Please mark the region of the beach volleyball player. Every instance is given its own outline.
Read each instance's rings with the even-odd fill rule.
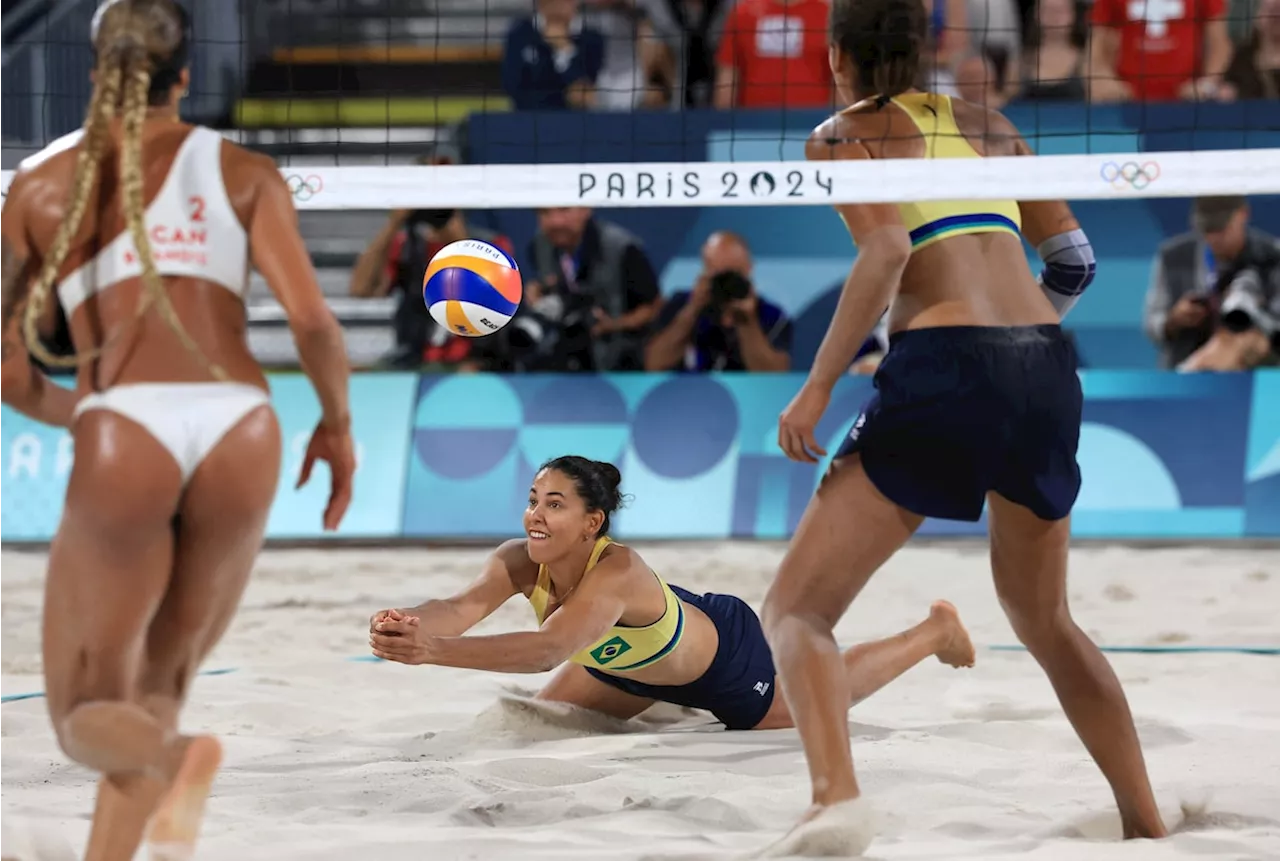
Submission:
[[[177,718],[195,671],[234,615],[260,545],[280,470],[281,440],[263,374],[246,346],[244,297],[250,264],[263,274],[288,315],[304,368],[315,385],[323,413],[304,458],[303,481],[317,458],[330,462],[333,488],[323,525],[335,529],[350,500],[354,455],[348,428],[347,361],[341,332],[318,290],[287,187],[272,161],[234,146],[213,131],[180,123],[177,105],[187,85],[187,17],[173,0],[113,0],[100,6],[93,22],[93,90],[84,128],[22,163],[3,205],[3,401],[32,418],[71,429],[75,454],[60,525],[52,542],[44,605],[43,660],[48,708],[62,750],[73,760],[102,774],[87,853],[91,861],[132,858],[151,816],[150,842],[181,858],[190,850],[221,749],[215,739],[177,735]],[[49,301],[63,304],[81,366],[74,392],[54,385],[32,367],[27,348],[49,365],[65,364],[43,351],[34,329]]]
[[[403,609],[380,611],[371,618],[370,644],[377,657],[408,664],[430,664],[513,673],[539,673],[560,667],[538,697],[629,719],[658,701],[707,710],[731,730],[767,729],[793,726],[784,701],[777,695],[773,662],[757,616],[746,603],[731,595],[696,594],[661,579],[634,549],[613,542],[609,537],[610,519],[621,503],[619,471],[611,464],[566,455],[546,462],[534,477],[523,521],[526,537],[502,543],[473,583],[453,597]],[[895,637],[854,647],[845,653],[847,707],[868,696],[931,655],[956,668],[973,664],[974,648],[953,607],[937,601],[924,621]],[[538,630],[483,636],[462,636],[515,595],[523,595],[532,606]]]
[[[1093,279],[1095,262],[1089,242],[1065,203],[1003,200],[837,206],[859,252],[806,382],[779,419],[779,444],[794,461],[815,462],[823,453],[813,435],[833,388],[883,311],[889,307],[890,347],[875,377],[877,393],[867,404],[807,508],[764,604],[763,620],[778,666],[782,689],[804,744],[813,786],[813,805],[802,824],[768,854],[860,851],[871,837],[854,772],[845,715],[849,674],[832,637],[833,627],[874,572],[910,538],[926,516],[977,522],[986,501],[995,589],[1017,636],[1045,671],[1073,727],[1113,788],[1127,838],[1164,835],[1131,714],[1120,684],[1103,655],[1070,617],[1065,588],[1071,510],[1081,485],[1076,455],[1083,406],[1074,348],[1057,324]],[[815,129],[806,145],[808,159],[972,158],[1032,155],[1010,122],[993,110],[915,89],[927,18],[921,0],[832,0],[830,65],[843,103],[851,105]],[[1027,265],[1020,234],[1038,249],[1045,265],[1038,282]]]

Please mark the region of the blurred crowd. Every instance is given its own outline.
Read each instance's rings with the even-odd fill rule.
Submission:
[[[997,107],[1016,99],[1108,102],[1276,98],[1280,93],[1280,0],[924,0],[930,14],[928,61],[920,86]],[[827,0],[537,0],[535,13],[510,25],[503,62],[503,86],[517,109],[572,109],[625,110],[694,107],[795,108],[832,106],[834,97],[827,67]]]
[[[539,209],[537,232],[527,249],[516,249],[508,238],[470,224],[461,210],[396,211],[363,253],[352,273],[351,294],[363,297],[395,296],[396,350],[384,360],[390,368],[441,371],[791,371],[793,322],[770,294],[786,286],[757,283],[751,251],[745,239],[729,231],[712,232],[701,245],[701,269],[688,288],[663,296],[656,272],[639,237],[583,207]],[[1159,351],[1161,367],[1183,371],[1233,371],[1280,364],[1280,240],[1250,225],[1249,201],[1242,197],[1211,197],[1192,202],[1189,230],[1166,241],[1154,256],[1143,327]],[[465,238],[485,239],[522,261],[526,279],[523,305],[507,329],[483,339],[458,338],[433,320],[420,297],[421,274],[432,256],[444,245]],[[888,345],[883,320],[859,350],[849,373],[873,374]]]
[[[664,296],[641,238],[585,208],[540,209],[536,235],[527,249],[469,222],[466,212],[454,210],[395,211],[361,257],[352,274],[351,293],[363,297],[396,296],[396,349],[385,364],[403,369],[529,371],[786,371],[792,368],[793,323],[771,293],[783,286],[756,283],[751,250],[744,238],[723,230],[702,238],[702,269],[687,289]],[[999,107],[1012,100],[1096,101],[1276,98],[1280,81],[1280,0],[974,0],[926,0],[930,13],[929,61],[919,86]],[[827,0],[537,0],[535,14],[511,23],[503,64],[504,85],[518,110],[832,107],[833,99],[827,56]],[[1243,198],[1210,198],[1193,203],[1189,232],[1170,238],[1155,256],[1143,323],[1164,367],[1184,370],[1233,370],[1280,363],[1280,244],[1249,224],[1249,205]],[[494,242],[518,259],[526,276],[524,303],[513,322],[499,334],[478,340],[456,337],[433,322],[421,301],[419,285],[428,260],[447,243],[469,237]],[[863,344],[850,373],[872,373],[887,345],[883,325]]]

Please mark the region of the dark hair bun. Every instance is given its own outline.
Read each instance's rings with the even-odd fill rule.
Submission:
[[[622,480],[620,470],[612,463],[600,461],[595,462],[600,477],[604,484],[613,491],[617,493]]]

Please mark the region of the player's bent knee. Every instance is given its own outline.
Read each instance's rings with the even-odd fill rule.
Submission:
[[[1065,605],[1052,609],[1037,607],[1021,608],[1006,600],[1001,599],[1001,604],[1018,640],[1033,653],[1052,649],[1065,639],[1073,623]]]
[[[96,742],[100,740],[104,723],[103,707],[115,706],[125,701],[119,697],[107,698],[85,698],[58,713],[51,707],[51,718],[59,748],[69,758],[82,764],[89,764],[95,753]]]
[[[779,586],[777,582],[783,579],[781,575],[767,593],[761,607],[760,618],[762,628],[768,640],[772,641],[775,632],[780,624],[794,617],[804,609],[798,603],[796,595],[788,594],[791,590]]]
[[[767,642],[772,650],[787,649],[794,641],[816,634],[829,634],[834,628],[834,622],[819,613],[794,608],[785,610],[777,606],[772,610],[766,605],[761,614],[762,628]]]

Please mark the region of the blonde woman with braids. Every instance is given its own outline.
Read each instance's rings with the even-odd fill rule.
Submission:
[[[354,463],[347,397],[348,368],[341,331],[317,288],[288,189],[272,162],[222,140],[216,132],[180,123],[177,107],[187,82],[187,17],[172,0],[108,0],[93,19],[94,87],[85,127],[23,163],[3,207],[3,402],[39,420],[71,428],[76,454],[60,526],[51,548],[44,613],[43,657],[48,706],[60,746],[70,758],[102,774],[87,854],[89,861],[132,859],[150,824],[149,840],[169,858],[189,856],[221,753],[215,738],[178,735],[177,718],[193,675],[232,619],[260,545],[280,470],[281,440],[263,374],[246,347],[243,299],[250,264],[262,273],[288,314],[304,367],[316,388],[323,414],[304,458],[303,481],[317,458],[330,464],[333,486],[323,525],[335,529],[349,504]],[[53,300],[65,309],[80,366],[75,392],[51,384],[32,367],[27,350],[49,365],[68,364],[46,353],[35,332]]]

